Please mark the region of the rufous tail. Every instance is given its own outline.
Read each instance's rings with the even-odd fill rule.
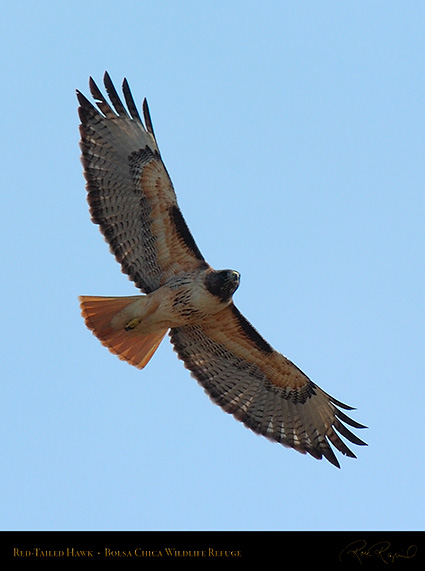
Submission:
[[[88,328],[96,335],[102,344],[121,359],[140,369],[145,367],[157,349],[168,329],[146,334],[137,332],[118,324],[119,319],[115,319],[119,313],[134,302],[135,297],[115,297],[79,296],[82,315]]]

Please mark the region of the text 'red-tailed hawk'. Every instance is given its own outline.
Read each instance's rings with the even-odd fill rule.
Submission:
[[[216,271],[205,261],[190,232],[179,208],[173,186],[159,152],[146,100],[143,104],[144,125],[125,79],[122,87],[127,109],[119,98],[109,76],[105,72],[104,83],[113,108],[90,77],[90,89],[98,110],[78,90],[82,158],[92,221],[98,225],[122,269],[144,294],[130,297],[80,296],[82,313],[87,326],[109,350],[136,367],[144,368],[168,331],[179,357],[215,403],[257,433],[319,459],[323,456],[339,467],[330,443],[346,456],[356,457],[335,431],[357,445],[366,444],[347,429],[342,421],[356,428],[364,428],[337,408],[351,409],[324,392],[287,358],[272,348],[237,309],[231,298],[239,284],[240,274],[233,270]]]

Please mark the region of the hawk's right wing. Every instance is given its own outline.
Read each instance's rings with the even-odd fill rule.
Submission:
[[[82,160],[87,186],[89,204],[93,222],[99,225],[102,233],[123,270],[143,292],[148,293],[158,288],[174,275],[199,269],[207,265],[192,236],[179,209],[172,183],[159,153],[146,100],[143,104],[144,125],[138,112],[126,79],[123,83],[123,91],[128,110],[123,105],[108,74],[104,73],[104,83],[113,107],[108,102],[90,77],[90,90],[97,104],[98,110],[78,90]]]

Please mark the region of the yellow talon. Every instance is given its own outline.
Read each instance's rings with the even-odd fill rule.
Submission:
[[[140,323],[140,319],[138,318],[133,318],[125,325],[125,329],[126,331],[130,331],[136,328],[139,323]]]

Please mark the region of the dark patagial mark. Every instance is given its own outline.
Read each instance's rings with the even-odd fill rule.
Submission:
[[[269,354],[273,352],[273,348],[271,346],[258,332],[250,323],[240,312],[233,304],[232,308],[232,312],[244,334],[263,352]]]
[[[171,220],[177,232],[179,238],[194,255],[199,261],[205,262],[204,258],[197,246],[193,237],[182,215],[180,210],[177,205],[173,205],[169,211]]]

